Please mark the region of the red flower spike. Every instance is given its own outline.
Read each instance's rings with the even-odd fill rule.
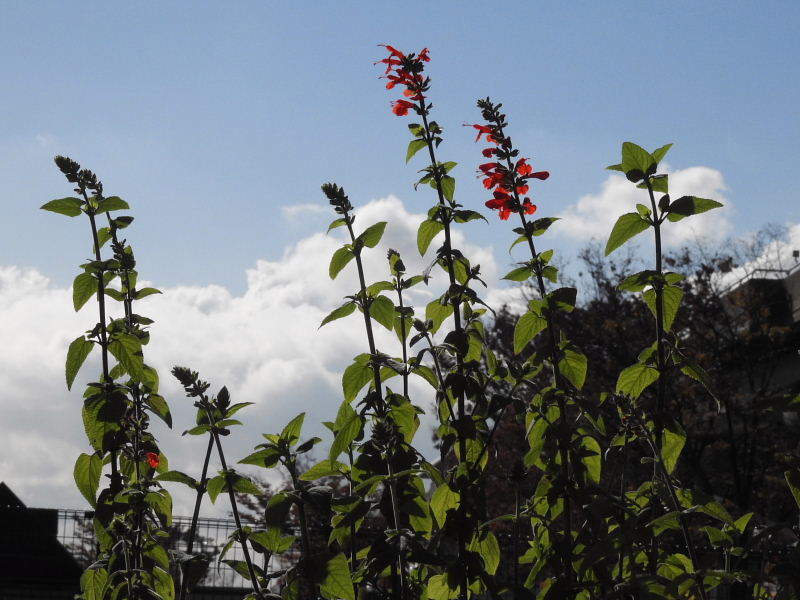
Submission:
[[[146,459],[150,467],[154,469],[159,466],[159,454],[152,452],[148,452],[146,455]]]

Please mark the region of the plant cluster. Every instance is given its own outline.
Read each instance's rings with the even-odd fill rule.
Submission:
[[[191,572],[205,557],[193,553],[194,528],[185,554],[173,557],[182,567],[181,581],[173,583],[162,541],[172,512],[163,481],[183,483],[196,491],[195,521],[206,494],[212,502],[226,491],[237,527],[220,557],[252,584],[251,598],[441,600],[480,598],[526,599],[731,598],[745,586],[749,598],[797,598],[797,582],[736,561],[748,552],[742,540],[753,535],[752,512],[733,515],[717,498],[682,484],[676,474],[687,433],[667,407],[684,379],[700,382],[713,399],[713,382],[687,348],[677,318],[684,295],[684,274],[666,270],[661,246],[670,224],[721,206],[717,201],[692,196],[670,197],[668,175],[658,171],[671,143],[651,152],[625,141],[620,164],[611,165],[640,190],[644,201],[616,221],[605,249],[606,256],[642,232],[653,232],[653,267],[625,276],[618,289],[639,294],[651,313],[652,335],[634,363],[619,373],[613,390],[586,385],[590,362],[565,325],[576,308],[577,289],[561,283],[553,252],[539,242],[557,218],[540,216],[530,188],[549,177],[514,145],[503,106],[487,98],[478,101],[477,141],[486,142],[477,172],[489,197],[484,203],[504,221],[514,219],[512,248],[521,244],[528,253],[503,279],[529,284],[533,295],[513,326],[513,352],[501,354],[486,334],[492,311],[481,298],[481,268],[454,245],[456,229],[486,218],[456,200],[455,163],[438,158],[445,128],[434,120],[428,50],[408,54],[386,44],[385,88],[404,90],[390,107],[396,117],[412,116],[406,163],[422,152],[423,164],[415,188],[431,189],[431,205],[417,232],[417,251],[429,261],[422,273],[410,275],[398,251],[388,250],[386,279],[369,282],[362,257],[381,242],[387,222],[361,224],[346,191],[335,182],[321,188],[336,217],[327,229],[347,232],[328,265],[333,280],[352,264],[352,292],[319,325],[360,313],[366,344],[342,374],[342,400],[334,421],[324,423],[333,439],[324,459],[304,468],[321,438],[302,439],[302,413],[238,463],[283,471],[290,484],[266,500],[263,521],[248,523],[242,520],[236,494],[261,494],[254,481],[229,466],[221,441],[239,421],[232,417],[249,403],[232,404],[225,386],[214,397],[196,372],[177,366],[172,371],[197,409],[196,423],[185,434],[209,436],[201,478],[170,469],[148,428],[148,412],[171,422],[155,371],[142,360],[152,321],[133,312],[134,302],[158,290],[137,288],[133,251],[119,234],[133,219],[109,214],[129,207],[118,197],[105,197],[97,177],[62,156],[56,160],[79,196],[48,202],[43,208],[70,216],[86,215],[92,228],[94,258],[83,265],[73,287],[76,310],[96,296],[100,322],[70,345],[66,367],[68,387],[93,347],[99,346],[103,365],[99,382],[88,384],[82,412],[93,454],[82,454],[76,465],[76,484],[96,510],[95,530],[103,552],[82,580],[86,600],[105,598],[186,598],[193,584]],[[522,428],[526,447],[517,449],[504,473],[511,511],[493,512],[499,431],[510,422]],[[413,377],[432,387],[439,459],[432,463],[414,447],[424,409],[410,392]],[[410,305],[408,289],[442,281],[443,292],[424,307]],[[328,523],[326,543],[315,543],[309,524],[311,518]],[[795,463],[785,475],[790,489],[800,503],[800,472]],[[270,570],[270,557],[289,554],[295,557],[288,569]],[[106,313],[106,296],[123,304],[123,316],[115,320]],[[377,328],[391,331],[393,343],[378,348]],[[244,561],[224,559],[233,544],[241,545]],[[212,477],[208,467],[214,450],[222,470]],[[100,476],[108,466],[108,485],[98,493]],[[100,250],[109,241],[113,255],[104,261]],[[109,225],[99,229],[95,218],[105,212]],[[633,457],[646,466],[634,469]]]

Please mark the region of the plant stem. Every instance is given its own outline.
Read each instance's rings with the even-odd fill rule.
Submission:
[[[308,561],[311,554],[311,542],[305,510],[305,502],[303,498],[299,496],[298,509],[298,518],[300,522],[301,536],[301,551],[306,563],[304,569],[307,582],[309,579],[307,570],[308,566]],[[284,464],[289,472],[294,490],[299,492],[303,491],[298,477],[295,463],[290,459]]]
[[[430,158],[440,209],[441,219],[445,235],[444,247],[445,251],[445,260],[451,288],[456,285],[456,280],[453,262],[450,222],[450,218],[441,182],[441,176],[435,154],[433,137],[430,130],[424,98],[420,94],[419,105],[419,113],[422,117],[426,144]],[[453,308],[454,327],[456,332],[463,335],[463,327],[461,321],[460,296],[451,295],[451,304]],[[456,427],[460,461],[467,461],[467,455],[466,440],[464,436],[462,427]],[[466,553],[466,545],[465,532],[459,527],[458,538],[458,556],[461,561]],[[459,418],[465,417],[466,413],[465,399],[463,391],[459,391],[457,396],[458,414]],[[462,357],[456,352],[456,371],[460,378],[464,378]],[[466,600],[468,596],[467,582],[465,577],[461,582],[460,591],[462,600]],[[464,498],[466,490],[460,490]],[[459,509],[464,506],[462,502]],[[447,392],[443,390],[445,397]],[[451,410],[451,418],[454,416]]]
[[[360,294],[362,301],[362,310],[371,358],[371,362],[373,373],[373,381],[378,398],[377,408],[379,412],[379,418],[386,418],[387,408],[384,402],[380,372],[380,367],[376,360],[377,353],[369,310],[371,302],[367,294],[364,271],[360,253],[362,248],[355,248],[356,238],[352,225],[353,219],[349,214],[345,212],[344,217],[351,241],[356,262],[360,286]],[[398,530],[400,526],[396,484],[392,476],[391,458],[387,452],[386,464],[389,477],[389,488],[394,528]],[[404,560],[399,552],[397,561],[399,569],[399,573],[395,580],[394,597],[400,599],[404,598]]]
[[[564,504],[563,516],[564,520],[564,547],[561,552],[564,571],[569,589],[574,591],[575,576],[572,566],[572,538],[571,489],[569,447],[571,436],[567,419],[567,408],[563,393],[565,388],[558,362],[559,351],[556,333],[556,321],[551,311],[548,307],[544,315],[547,322],[547,327],[549,338],[549,351],[552,370],[553,385],[559,392],[557,396],[560,416],[559,421],[559,435],[558,442],[564,490],[563,498]],[[538,255],[531,234],[528,229],[524,211],[519,201],[519,196],[515,189],[514,194],[519,207],[518,211],[532,258],[536,259]],[[546,297],[547,293],[540,265],[536,265],[535,272],[539,294],[543,301]],[[513,169],[509,158],[508,165],[509,170]]]
[[[198,518],[203,496],[205,495],[207,480],[207,473],[211,455],[214,445],[214,437],[210,435],[205,457],[201,477],[198,488],[189,533],[187,544],[187,555],[192,553]],[[187,581],[185,575],[182,570],[179,600],[184,600],[187,593]]]
[[[224,454],[218,434],[213,427],[214,419],[211,411],[207,406],[205,409],[209,420],[210,432],[217,449],[218,455],[226,480],[226,485],[233,514],[242,547],[245,560],[252,583],[254,592],[259,596],[261,592],[260,587],[255,571],[248,547],[246,535],[242,527],[233,487],[233,482],[230,477]]]

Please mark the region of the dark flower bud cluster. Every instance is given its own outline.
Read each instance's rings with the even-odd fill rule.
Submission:
[[[199,375],[197,371],[193,371],[185,367],[175,366],[171,372],[177,378],[184,388],[188,396],[193,397],[202,396],[209,388],[210,384],[199,379]]]
[[[95,174],[91,171],[87,169],[81,169],[80,164],[70,158],[58,155],[54,160],[59,169],[66,177],[69,182],[78,184],[78,191],[81,192],[88,189],[102,195],[103,186]]]
[[[333,183],[326,183],[321,186],[323,192],[336,212],[340,214],[345,214],[353,210],[353,207],[349,200],[348,196],[344,192],[343,188]]]

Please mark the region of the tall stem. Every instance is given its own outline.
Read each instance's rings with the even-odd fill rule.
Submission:
[[[424,98],[420,95],[419,104],[419,113],[422,117],[426,144],[432,168],[440,208],[440,212],[445,235],[444,245],[446,266],[451,287],[456,285],[456,279],[453,261],[449,211],[445,210],[447,206],[441,182],[441,176],[435,154],[433,137],[430,130]],[[462,335],[463,329],[461,318],[460,296],[452,295],[451,301],[455,331]],[[464,436],[462,427],[456,427],[460,461],[467,461],[467,455],[466,440]],[[459,527],[458,538],[458,558],[462,560],[466,553],[466,533]],[[466,404],[463,391],[459,391],[457,396],[458,416],[462,419],[466,414]],[[459,377],[463,378],[463,362],[460,354],[456,353],[456,369]],[[461,581],[460,592],[462,599],[466,600],[468,596],[466,577]],[[442,394],[447,394],[445,389]],[[464,503],[459,506],[463,507]]]
[[[575,580],[575,576],[572,566],[572,526],[571,487],[569,449],[571,435],[567,418],[567,408],[563,393],[565,389],[563,379],[558,362],[559,355],[555,319],[549,308],[545,313],[549,340],[548,352],[552,368],[552,379],[554,387],[558,390],[557,398],[560,416],[559,427],[558,449],[561,460],[561,467],[564,489],[563,497],[564,505],[563,515],[564,519],[563,548],[561,553],[564,572],[568,586],[572,594]],[[532,258],[536,260],[537,252],[521,205],[518,211]],[[536,267],[535,272],[538,290],[541,298],[546,298],[547,292],[540,266]],[[519,205],[519,195],[514,191],[516,199]],[[509,160],[509,169],[513,168]]]
[[[209,434],[209,439],[196,498],[189,533],[187,544],[187,554],[191,554],[193,550],[196,528],[202,501],[204,495],[206,490],[207,480],[207,475],[210,458],[214,445],[214,437]],[[182,571],[179,600],[184,600],[187,593],[188,584],[184,573]]]
[[[664,483],[669,493],[674,511],[680,511],[680,505],[673,485],[670,476],[663,463],[660,450],[663,445],[665,383],[666,367],[665,361],[664,342],[665,332],[664,328],[662,244],[660,228],[662,217],[658,210],[650,177],[646,175],[644,181],[650,198],[655,242],[655,269],[657,273],[657,279],[653,286],[655,293],[656,308],[657,364],[658,373],[656,410],[654,417],[656,439],[655,444],[648,434],[648,442],[651,448]],[[678,517],[689,556],[695,569],[699,567],[694,545],[687,527],[684,516],[679,512]],[[707,595],[701,578],[696,587],[701,599],[706,600]]]
[[[98,288],[97,297],[99,314],[101,357],[104,387],[110,385],[111,379],[109,374],[108,345],[106,318],[104,272],[101,271],[98,278]],[[111,451],[111,489],[114,494],[121,490],[121,478],[118,468],[117,452],[114,447]],[[96,262],[101,262],[102,260],[95,216],[91,207],[88,213],[93,239],[93,248]],[[85,189],[81,187],[81,193],[88,206],[91,206]]]
[[[360,294],[362,301],[362,308],[371,359],[373,374],[373,382],[378,398],[377,408],[380,413],[379,418],[385,418],[387,411],[383,396],[380,372],[380,367],[376,360],[377,353],[369,310],[370,306],[363,266],[360,253],[362,248],[355,248],[356,240],[352,225],[353,218],[345,212],[344,217],[351,241],[356,262],[360,286]],[[396,485],[393,475],[391,463],[391,457],[387,454],[386,461],[387,471],[389,478],[389,489],[393,520],[393,525],[396,530],[400,528],[399,513]],[[395,598],[402,599],[404,595],[404,562],[401,554],[398,554],[397,564],[399,573],[395,580],[393,594]]]
[[[254,592],[259,596],[261,591],[250,554],[245,533],[242,527],[233,487],[233,481],[231,480],[221,443],[217,432],[212,427],[211,432],[212,438],[216,446],[220,463],[226,478],[226,485],[233,514],[245,560],[251,580]],[[209,425],[213,425],[214,421],[211,411],[206,407],[206,411],[209,421]]]

